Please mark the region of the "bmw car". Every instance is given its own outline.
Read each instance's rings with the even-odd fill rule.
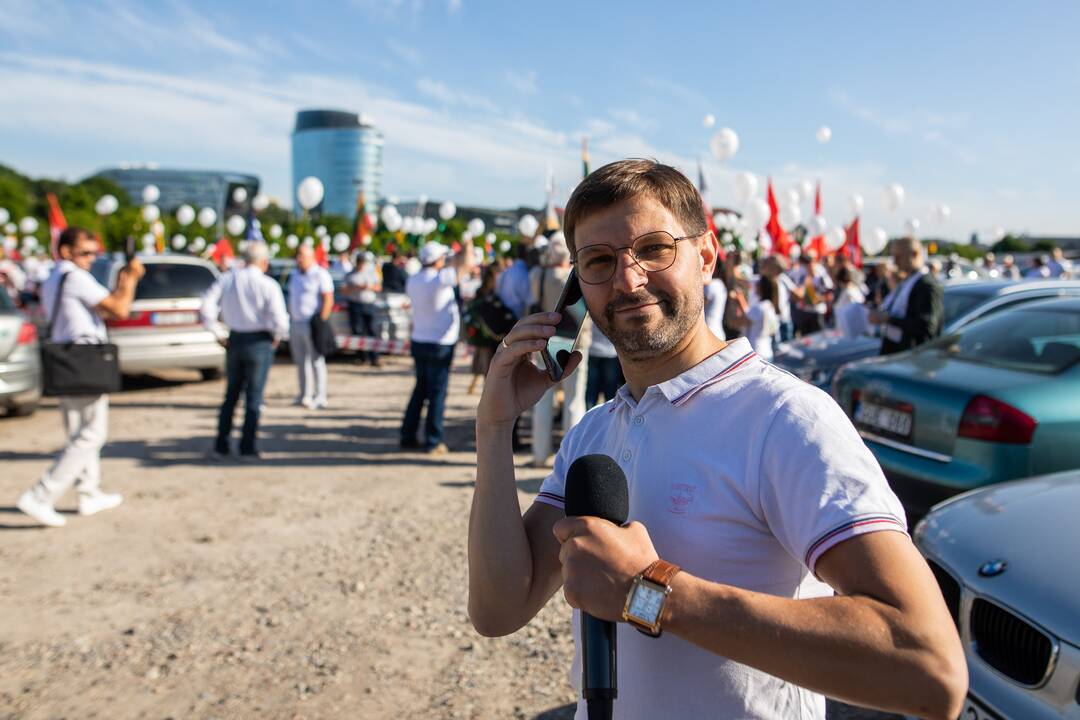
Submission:
[[[1076,550],[1080,547],[1080,528],[1075,520],[1080,503],[1080,472],[1073,471],[1010,482],[963,494],[936,507],[914,530],[915,541],[936,577],[963,642],[969,671],[969,694],[962,718],[977,720],[1080,718],[1080,578],[1077,574]]]
[[[934,504],[966,490],[1033,475],[1080,467],[1080,300],[1075,297],[1025,304],[992,315],[909,352],[847,364],[837,373],[833,394],[878,460],[913,523]]]
[[[17,309],[7,293],[0,288],[0,406],[10,414],[19,416],[32,414],[37,409],[41,394],[42,378],[40,361],[38,328]]]

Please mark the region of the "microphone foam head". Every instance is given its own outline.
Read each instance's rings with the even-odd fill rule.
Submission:
[[[625,474],[613,458],[602,454],[593,454],[580,457],[574,461],[568,469],[565,488],[565,511],[567,516],[589,516],[600,517],[618,525],[626,524],[629,513],[629,503],[628,490]]]

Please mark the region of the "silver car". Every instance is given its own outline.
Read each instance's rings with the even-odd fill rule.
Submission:
[[[225,351],[213,334],[204,328],[200,320],[201,296],[218,278],[219,272],[213,264],[203,259],[180,255],[151,255],[140,258],[147,271],[137,286],[129,317],[124,320],[106,320],[110,341],[119,346],[121,371],[126,374],[136,374],[165,369],[190,369],[199,371],[204,379],[213,379],[221,376],[225,363]],[[95,262],[90,272],[103,284],[112,289],[124,261],[111,258],[102,258]]]
[[[960,495],[936,506],[914,530],[915,541],[935,575],[964,642],[969,672],[969,699],[961,718],[1038,720],[1044,718],[1080,718],[1080,563],[1076,560],[1080,545],[1077,512],[1080,507],[1080,471],[1070,471],[996,485]]]
[[[9,414],[21,416],[32,414],[36,409],[40,400],[42,379],[40,361],[38,332],[36,326],[17,309],[7,293],[0,289],[0,406]]]

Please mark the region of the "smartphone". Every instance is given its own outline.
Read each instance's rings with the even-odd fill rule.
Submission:
[[[574,352],[587,312],[576,271],[572,269],[562,290],[554,311],[560,313],[561,319],[553,336],[549,338],[546,345],[540,352],[541,359],[550,378],[556,382],[562,379],[565,370],[557,359],[560,350],[564,350],[568,353]]]
[[[136,238],[132,235],[126,236],[124,252],[125,256],[125,262],[129,264],[136,255]]]

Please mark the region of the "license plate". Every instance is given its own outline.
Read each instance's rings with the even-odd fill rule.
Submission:
[[[869,402],[860,402],[855,410],[854,417],[856,424],[866,427],[872,430],[882,430],[903,437],[909,437],[912,429],[912,414],[908,412]]]
[[[165,326],[180,325],[197,324],[199,320],[197,312],[157,312],[151,314],[151,324],[157,326]]]
[[[960,720],[1003,720],[1001,716],[989,709],[979,701],[969,695],[965,701],[962,712],[959,716]]]

